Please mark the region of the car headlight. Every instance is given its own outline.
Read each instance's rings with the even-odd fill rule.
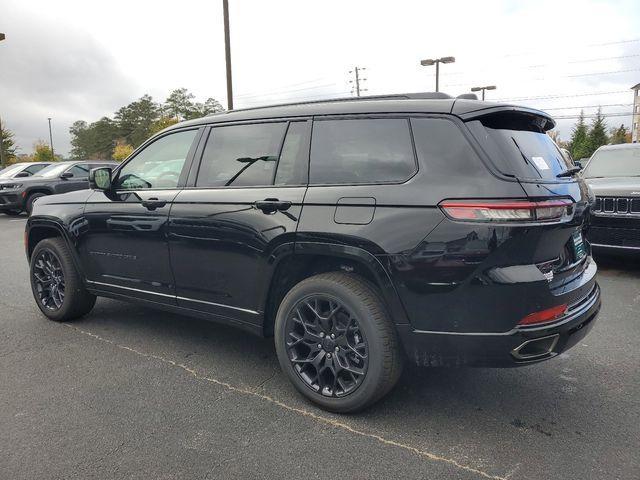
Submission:
[[[3,184],[5,185],[0,185],[0,190],[13,190],[18,189],[23,186],[21,185],[23,184]]]

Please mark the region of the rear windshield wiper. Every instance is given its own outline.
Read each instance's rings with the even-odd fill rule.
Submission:
[[[581,171],[580,167],[575,166],[570,168],[565,171],[561,172],[556,175],[557,178],[569,177]]]

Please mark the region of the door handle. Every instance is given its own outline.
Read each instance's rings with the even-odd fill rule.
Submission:
[[[158,208],[161,208],[165,206],[167,202],[163,200],[159,200],[158,198],[154,197],[148,199],[141,202],[142,206],[143,206],[149,210],[152,211]]]
[[[263,213],[274,213],[277,211],[284,211],[288,210],[291,206],[291,201],[281,201],[277,199],[272,198],[268,198],[261,201],[255,201],[255,207],[263,211]]]

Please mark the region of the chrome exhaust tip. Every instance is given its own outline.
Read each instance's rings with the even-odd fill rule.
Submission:
[[[519,361],[527,361],[539,359],[556,355],[553,351],[559,339],[559,334],[558,334],[527,340],[510,352],[513,358]]]

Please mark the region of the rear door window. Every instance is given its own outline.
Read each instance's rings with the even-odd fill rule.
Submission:
[[[310,184],[346,184],[395,183],[405,181],[415,173],[417,168],[407,119],[344,119],[318,120],[314,121],[311,146],[310,173]]]
[[[280,150],[287,125],[287,121],[286,122],[266,123],[214,127],[211,131],[204,150],[196,186],[201,187],[240,186],[263,186],[272,185]]]
[[[543,130],[539,125],[539,120],[534,116],[517,114],[491,116],[478,120],[468,122],[469,128],[481,144],[498,170],[505,175],[524,180],[545,180],[562,181],[571,180],[570,178],[561,180],[557,178],[558,174],[567,170],[567,164],[561,152],[555,143]]]

